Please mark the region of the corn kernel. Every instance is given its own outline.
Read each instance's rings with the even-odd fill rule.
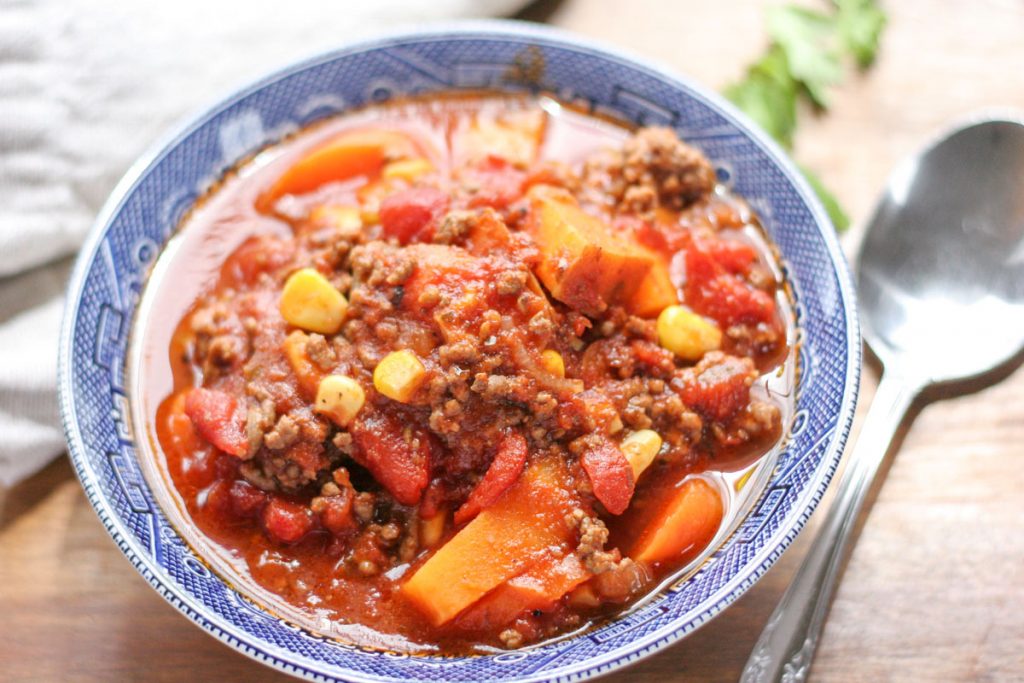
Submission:
[[[323,334],[334,334],[339,330],[348,307],[347,300],[327,279],[313,268],[306,268],[295,272],[289,277],[284,286],[279,304],[279,308],[283,317],[289,324],[302,329]]]
[[[365,402],[365,393],[361,386],[352,378],[341,375],[329,375],[321,380],[318,387],[315,404],[315,411],[325,415],[340,427],[347,427],[358,413]]]
[[[420,176],[428,173],[432,171],[433,167],[429,161],[423,158],[416,158],[406,159],[392,162],[387,164],[382,171],[382,176],[386,179],[400,178],[411,181]]]
[[[662,446],[662,439],[657,433],[649,429],[643,429],[632,433],[625,437],[620,444],[620,448],[632,467],[635,479],[639,477],[642,472],[651,464]]]
[[[540,356],[543,367],[551,374],[563,378],[565,377],[565,367],[563,358],[556,350],[548,349],[541,352]]]
[[[683,305],[672,305],[662,310],[657,319],[657,334],[660,345],[686,360],[699,360],[706,352],[720,348],[722,333],[715,323],[704,318]]]
[[[426,370],[419,358],[410,350],[402,350],[390,353],[381,360],[374,370],[373,380],[376,390],[385,396],[400,402],[407,402],[426,377]]]
[[[357,232],[364,226],[359,207],[354,206],[340,205],[322,205],[314,208],[310,214],[310,220],[317,225],[330,226],[346,232]]]
[[[420,545],[427,548],[431,548],[437,545],[441,540],[444,530],[447,516],[446,511],[442,508],[432,517],[428,519],[421,519],[419,522],[419,539]]]

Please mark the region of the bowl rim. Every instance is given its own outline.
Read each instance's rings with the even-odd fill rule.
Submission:
[[[752,587],[771,567],[802,530],[822,498],[837,469],[849,437],[858,398],[862,363],[861,335],[852,276],[832,224],[813,190],[785,151],[723,96],[660,62],[634,54],[630,50],[550,26],[512,19],[469,19],[421,23],[373,33],[366,37],[300,58],[222,93],[183,117],[154,140],[120,178],[99,211],[79,251],[66,288],[66,303],[60,330],[57,375],[60,414],[70,459],[88,500],[117,547],[158,594],[201,629],[250,658],[288,674],[313,681],[384,681],[389,679],[346,670],[343,678],[288,660],[294,653],[247,637],[212,618],[188,594],[182,595],[154,570],[130,533],[94,484],[74,404],[73,385],[70,362],[74,341],[74,330],[86,276],[112,221],[148,171],[158,165],[168,151],[222,110],[273,83],[323,63],[406,40],[411,41],[478,38],[534,39],[611,59],[648,72],[701,98],[763,150],[806,203],[824,244],[838,284],[838,295],[845,312],[847,359],[843,389],[835,430],[813,477],[769,542],[750,560],[746,578],[718,597],[687,625],[675,625],[668,633],[653,633],[623,651],[588,658],[553,676],[537,673],[514,679],[521,681],[577,681],[612,672],[677,642],[714,618]]]

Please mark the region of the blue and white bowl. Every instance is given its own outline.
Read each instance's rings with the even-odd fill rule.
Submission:
[[[607,672],[639,659],[687,635],[727,607],[763,575],[795,537],[823,495],[838,462],[851,425],[859,381],[860,343],[851,281],[832,227],[810,190],[783,152],[722,98],[662,68],[559,32],[511,22],[475,22],[388,36],[345,48],[285,69],[229,96],[191,121],[139,161],[114,191],[85,244],[70,283],[60,347],[60,403],[71,457],[89,499],[106,528],[128,559],[163,597],[209,633],[247,655],[286,672],[317,681],[572,681]],[[185,212],[223,172],[261,148],[319,118],[396,96],[462,89],[520,91],[528,87],[517,78],[524,61],[543,66],[542,88],[554,95],[636,123],[670,125],[717,164],[735,190],[750,201],[779,250],[795,302],[799,336],[800,374],[790,435],[749,514],[698,571],[633,612],[602,627],[567,640],[499,655],[456,658],[399,655],[363,649],[317,635],[261,609],[200,561],[157,503],[140,467],[141,425],[132,426],[124,363],[135,310],[151,264]]]

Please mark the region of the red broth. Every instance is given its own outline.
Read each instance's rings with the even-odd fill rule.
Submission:
[[[583,629],[619,614],[704,556],[730,531],[755,492],[743,488],[782,437],[794,371],[790,343],[792,321],[775,257],[747,204],[718,185],[705,158],[666,130],[632,130],[545,98],[484,96],[435,97],[375,107],[321,123],[262,153],[227,176],[192,212],[157,263],[136,333],[137,410],[154,436],[155,468],[189,538],[217,568],[271,608],[314,629],[362,645],[412,652],[472,653],[522,647]]]

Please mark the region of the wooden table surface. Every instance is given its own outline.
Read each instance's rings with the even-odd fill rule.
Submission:
[[[913,421],[868,516],[837,595],[811,675],[812,681],[1024,681],[1024,369],[1005,380],[977,393],[924,406]],[[0,497],[0,679],[58,681],[270,681],[284,678],[205,635],[155,594],[115,548],[87,502],[65,458]],[[805,111],[795,154],[833,187],[858,225],[843,240],[850,250],[890,167],[952,121],[988,106],[1024,108],[1024,3],[1017,0],[887,0],[891,22],[875,69],[852,77],[834,93],[834,110],[819,119]],[[764,2],[576,0],[540,4],[525,14],[621,46],[674,67],[717,89],[736,77],[764,46]],[[736,604],[686,640],[607,680],[735,681],[758,634],[803,554],[818,516],[773,569]],[[877,374],[870,366],[865,373],[858,417],[870,402]]]

